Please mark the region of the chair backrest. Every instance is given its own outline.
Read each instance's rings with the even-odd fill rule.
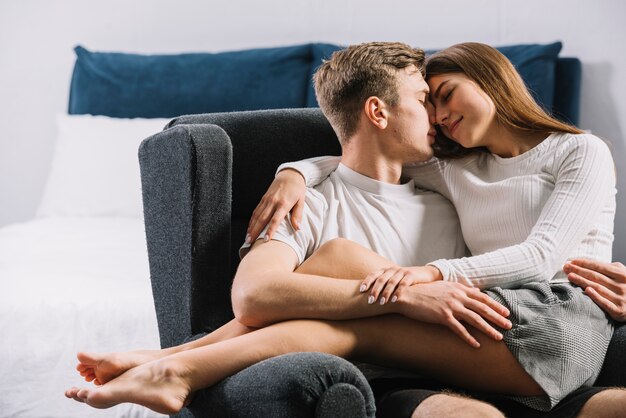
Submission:
[[[294,161],[310,157],[324,155],[338,155],[342,152],[337,138],[329,123],[318,108],[310,109],[293,109],[222,113],[184,116],[174,119],[169,126],[185,124],[213,124],[223,129],[231,140],[233,151],[232,176],[232,199],[230,257],[230,272],[233,277],[239,262],[238,250],[243,243],[249,218],[273,179],[277,168],[283,162]],[[203,228],[203,225],[196,225],[195,228]]]

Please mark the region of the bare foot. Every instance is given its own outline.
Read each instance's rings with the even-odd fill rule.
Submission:
[[[88,382],[93,382],[97,385],[102,385],[119,376],[130,369],[149,362],[156,360],[165,356],[167,354],[162,350],[144,350],[140,351],[102,353],[80,352],[77,355],[79,362],[76,368],[80,374]]]
[[[172,366],[172,362],[167,360],[157,360],[130,369],[116,378],[101,386],[93,388],[81,388],[73,387],[65,392],[65,396],[99,409],[109,408],[118,404],[127,402],[142,405],[154,411],[165,414],[173,414],[179,412],[188,402],[191,392],[190,387],[177,369]]]

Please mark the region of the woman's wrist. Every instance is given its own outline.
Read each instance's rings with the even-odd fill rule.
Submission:
[[[443,275],[439,269],[433,265],[426,265],[425,268],[432,279],[432,281],[436,281],[443,280]]]
[[[302,185],[306,185],[306,180],[303,175],[303,174],[296,170],[292,168],[286,168],[281,170],[277,173],[275,177],[289,182],[294,181],[301,182]]]

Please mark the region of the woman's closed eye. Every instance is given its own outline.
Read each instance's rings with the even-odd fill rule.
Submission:
[[[420,98],[418,100],[424,107],[428,108],[431,104],[431,102],[427,95],[426,97]]]

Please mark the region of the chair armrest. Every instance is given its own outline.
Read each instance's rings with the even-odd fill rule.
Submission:
[[[287,354],[262,361],[251,366],[209,388],[198,391],[189,408],[195,418],[220,416],[241,417],[330,418],[334,417],[353,418],[375,417],[375,405],[373,393],[363,374],[351,363],[344,359],[332,355],[321,353],[305,352]]]
[[[147,243],[153,293],[162,348],[179,344],[194,334],[215,329],[230,319],[230,283],[211,281],[211,277],[229,277],[229,264],[231,197],[232,147],[229,138],[222,129],[214,125],[180,125],[165,130],[145,140],[139,150]],[[206,243],[199,250],[198,242]]]

